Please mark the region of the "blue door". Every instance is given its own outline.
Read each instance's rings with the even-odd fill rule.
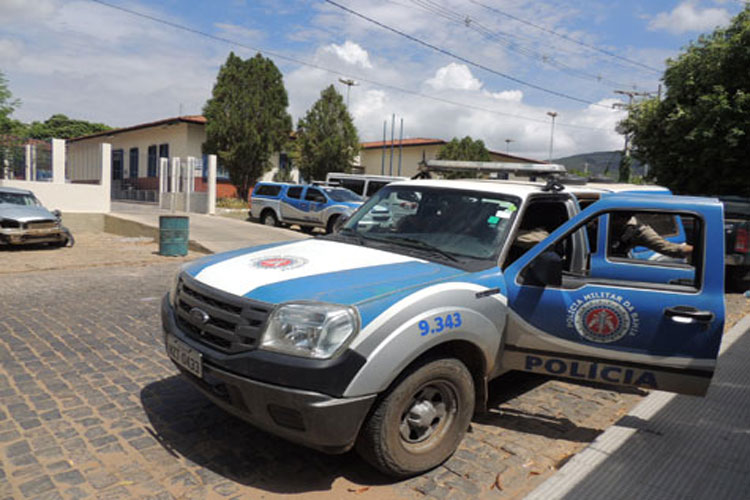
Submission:
[[[613,197],[597,202],[559,228],[546,239],[506,269],[510,313],[503,357],[504,367],[576,379],[642,387],[691,394],[705,394],[712,377],[724,325],[723,268],[722,221],[722,207],[717,201],[697,198],[653,196],[648,199],[633,197]],[[692,231],[687,237],[693,252],[684,262],[661,262],[631,258],[632,262],[614,261],[606,253],[596,267],[590,265],[580,269],[571,269],[569,262],[582,262],[570,255],[583,252],[583,262],[591,261],[592,255],[586,239],[577,236],[600,217],[627,210],[637,214],[645,213],[675,215],[691,219]],[[611,273],[607,266],[629,266],[628,273]],[[674,280],[675,272],[682,272],[684,279]]]

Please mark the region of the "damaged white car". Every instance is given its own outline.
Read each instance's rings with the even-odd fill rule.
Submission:
[[[31,191],[22,189],[7,187],[0,187],[0,245],[15,245],[44,243],[71,247],[74,243],[74,238],[68,229],[61,225],[61,213],[57,210],[51,212],[44,207]]]

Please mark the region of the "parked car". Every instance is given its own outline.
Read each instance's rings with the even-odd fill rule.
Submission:
[[[390,183],[363,204],[336,233],[318,238],[256,247],[198,260],[183,267],[160,305],[166,351],[187,380],[216,404],[265,431],[332,454],[355,449],[371,465],[398,478],[424,472],[442,463],[455,451],[469,427],[473,414],[486,409],[489,382],[512,369],[568,379],[699,395],[705,395],[715,369],[724,326],[724,253],[719,241],[723,233],[722,206],[717,199],[650,194],[587,190],[597,200],[581,211],[578,195],[562,185],[512,182],[427,180]],[[663,262],[644,255],[619,254],[613,218],[625,216],[659,215],[691,220],[691,257],[683,262]],[[522,238],[526,228],[549,234],[529,247]],[[587,230],[596,225],[593,239]]]
[[[737,196],[719,196],[720,201],[724,204],[725,256],[727,279],[733,287],[744,287],[750,276],[750,199]]]
[[[338,222],[351,215],[362,203],[362,197],[347,189],[339,187],[260,182],[255,187],[251,196],[251,208],[249,213],[250,217],[259,220],[262,224],[276,226],[283,224],[298,224],[304,231],[309,232],[315,227],[323,228],[329,233],[333,231]]]
[[[70,231],[61,224],[61,213],[57,210],[51,212],[43,206],[30,190],[7,187],[0,187],[0,245],[15,245],[45,243],[62,246],[73,246],[74,239]]]

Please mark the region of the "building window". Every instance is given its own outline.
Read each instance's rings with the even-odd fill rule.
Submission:
[[[169,144],[162,144],[160,145],[159,146],[159,158],[169,158]]]
[[[139,152],[138,148],[131,148],[129,152],[129,178],[138,178],[138,160]]]
[[[148,147],[148,154],[147,177],[157,177],[157,145],[152,145]]]
[[[112,180],[121,180],[123,177],[123,159],[124,153],[122,149],[112,150]]]
[[[293,167],[293,162],[291,157],[289,157],[287,153],[280,153],[279,156],[279,170],[291,170]]]

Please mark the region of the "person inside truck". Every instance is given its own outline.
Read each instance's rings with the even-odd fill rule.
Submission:
[[[611,234],[609,242],[611,255],[619,257],[629,257],[632,249],[638,246],[642,246],[661,254],[678,259],[689,258],[692,254],[693,246],[686,243],[674,243],[667,240],[660,235],[650,226],[639,221],[633,212],[618,212],[611,215]]]

